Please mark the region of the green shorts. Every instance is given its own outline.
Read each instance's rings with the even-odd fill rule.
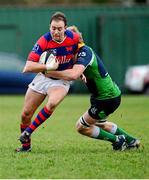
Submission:
[[[103,100],[96,99],[94,96],[91,96],[90,100],[91,106],[88,111],[89,115],[93,118],[99,120],[105,119],[108,115],[114,112],[119,106],[121,102],[121,95],[119,96],[114,98]]]

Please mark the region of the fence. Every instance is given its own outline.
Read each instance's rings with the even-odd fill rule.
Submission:
[[[123,89],[124,76],[126,69],[129,65],[142,64],[147,64],[149,61],[149,44],[148,46],[149,38],[149,7],[134,7],[130,8],[122,7],[110,7],[104,6],[81,7],[75,6],[77,7],[51,7],[31,8],[27,8],[19,7],[0,8],[0,51],[15,52],[20,55],[26,58],[33,45],[39,37],[43,34],[48,31],[49,21],[51,15],[56,11],[61,11],[65,13],[68,19],[68,24],[73,26],[73,24],[77,25],[82,33],[86,43],[94,48],[97,52],[102,58],[109,72],[113,78],[118,84]]]

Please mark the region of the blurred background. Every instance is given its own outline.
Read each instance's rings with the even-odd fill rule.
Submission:
[[[149,0],[68,0],[0,0],[0,94],[20,94],[25,93],[27,86],[34,76],[34,74],[22,74],[21,71],[25,63],[28,54],[36,41],[40,36],[48,31],[50,16],[56,11],[61,11],[66,14],[68,21],[68,25],[76,25],[83,34],[85,42],[93,48],[102,59],[114,81],[116,81],[121,89],[123,94],[130,93],[142,93],[149,94]],[[88,91],[81,81],[78,80],[72,84],[70,93],[87,93]]]

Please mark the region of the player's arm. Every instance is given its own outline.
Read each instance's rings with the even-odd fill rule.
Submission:
[[[49,73],[45,75],[48,77],[51,77],[59,79],[67,80],[69,81],[78,79],[81,75],[81,73],[82,75],[85,69],[85,66],[84,66],[80,64],[75,64],[72,69],[69,69],[61,71],[53,71],[47,72]]]
[[[43,72],[47,70],[47,68],[45,64],[39,64],[39,63],[28,60],[27,61],[24,67],[23,72],[23,73],[30,72],[38,73],[39,72]]]
[[[56,58],[57,57],[49,56],[47,60],[46,64],[34,62],[32,61],[27,60],[29,61],[27,61],[25,66],[23,70],[23,73],[28,72],[32,72],[36,73],[41,72],[46,72],[44,71],[48,72],[52,70],[56,70],[57,69],[59,64]],[[43,59],[45,62],[46,54],[47,53],[43,53],[41,56],[41,58],[45,58]]]

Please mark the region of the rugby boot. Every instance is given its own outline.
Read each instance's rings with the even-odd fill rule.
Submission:
[[[126,148],[126,140],[124,135],[118,135],[117,137],[117,141],[113,143],[112,142],[113,150],[120,151],[124,151]]]

